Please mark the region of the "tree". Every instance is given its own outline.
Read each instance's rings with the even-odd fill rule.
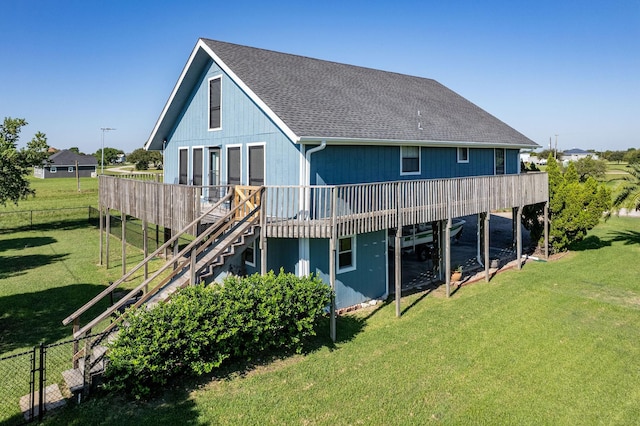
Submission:
[[[72,147],[68,149],[70,151],[80,155],[86,155],[80,151],[78,147]]]
[[[105,165],[115,162],[118,154],[124,154],[124,151],[115,148],[105,147],[104,150],[104,159]],[[102,157],[102,149],[98,149],[93,155],[97,160],[99,165],[101,165]]]
[[[26,147],[19,150],[17,146],[21,129],[28,124],[25,119],[20,118],[14,119],[6,116],[3,123],[0,127],[0,204],[5,206],[7,201],[11,201],[17,205],[19,200],[24,199],[29,195],[36,195],[29,185],[29,181],[25,178],[29,175],[29,167],[40,165],[48,158],[48,147],[45,133],[37,132],[32,140],[28,142]]]
[[[549,233],[552,252],[566,251],[572,243],[582,240],[588,231],[597,225],[604,212],[610,208],[611,195],[607,187],[599,183],[590,176],[582,183],[574,163],[570,163],[563,175],[557,162],[549,154],[547,171],[549,178],[549,218],[550,224]],[[530,231],[532,241],[539,241],[544,230],[542,218],[543,203],[523,208],[523,225]]]
[[[555,150],[554,150],[545,149],[540,152],[536,154],[538,158],[538,159],[551,158],[556,158],[557,156],[557,154]]]
[[[633,148],[631,148],[623,155],[623,160],[629,163],[629,164],[640,163],[640,150],[637,150]]]
[[[629,175],[619,179],[623,183],[617,188],[617,193],[613,201],[612,206],[612,211],[618,211],[622,208],[626,208],[628,210],[640,210],[640,163],[637,163],[628,165],[628,171]]]
[[[127,156],[129,162],[135,163],[137,170],[147,170],[151,162],[155,168],[162,163],[162,154],[158,151],[148,151],[142,148],[138,148]]]
[[[606,161],[602,160],[595,160],[590,156],[586,156],[588,157],[581,158],[575,162],[575,167],[579,177],[580,182],[585,182],[588,177],[592,177],[597,180],[601,180],[604,179],[607,167],[606,165]]]

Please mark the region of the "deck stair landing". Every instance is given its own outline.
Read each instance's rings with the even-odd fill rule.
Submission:
[[[93,328],[106,321],[111,320],[98,338],[88,338],[86,346],[90,352],[90,356],[85,356],[85,347],[74,354],[73,361],[73,368],[62,373],[71,393],[78,393],[84,389],[91,377],[101,374],[105,367],[105,355],[108,346],[101,342],[105,336],[109,336],[107,340],[115,338],[118,326],[126,326],[127,306],[139,307],[144,305],[151,306],[168,299],[179,289],[199,282],[202,276],[210,276],[215,267],[220,267],[255,239],[260,225],[261,211],[261,197],[265,187],[237,187],[213,206],[173,236],[164,244],[86,304],[64,320],[63,325],[73,324],[74,339],[90,336]],[[113,305],[81,327],[79,319],[82,314],[107,297],[120,285],[132,278],[134,274],[178,241],[181,236],[198,227],[203,230],[196,238],[162,266]],[[218,216],[217,222],[203,228],[202,224],[207,222],[213,215]],[[231,206],[223,216],[219,217],[219,213],[225,204]],[[85,369],[85,360],[89,360],[89,366]]]

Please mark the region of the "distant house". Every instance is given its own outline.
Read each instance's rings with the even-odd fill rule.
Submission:
[[[76,166],[79,177],[90,177],[96,173],[97,161],[95,157],[91,155],[81,155],[69,150],[61,150],[51,155],[48,160],[44,161],[42,166],[38,167],[34,167],[34,176],[42,179],[51,178],[76,177]]]
[[[592,152],[591,152],[576,148],[564,151],[561,157],[563,162],[568,161],[577,161],[583,158],[589,157],[590,156],[594,159],[598,159],[598,156]]]

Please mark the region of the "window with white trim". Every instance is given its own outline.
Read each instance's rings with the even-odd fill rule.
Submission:
[[[69,173],[73,173],[74,171],[74,166],[70,166],[69,165],[68,170]]]
[[[505,149],[496,149],[494,150],[495,154],[495,174],[497,175],[501,175],[505,174]]]
[[[50,171],[52,173],[56,173],[57,171],[57,167],[55,166],[51,166]]]
[[[469,148],[467,147],[458,147],[457,150],[457,162],[460,163],[469,163]]]
[[[209,79],[209,130],[217,130],[221,128],[221,76]]]
[[[401,146],[400,153],[401,151],[401,175],[420,175],[421,151],[419,146]]]
[[[244,253],[244,260],[247,265],[254,267],[256,266],[255,251],[255,240],[250,244],[246,246]]]
[[[356,270],[356,240],[355,236],[351,236],[347,237],[340,238],[338,242],[337,259],[337,273],[341,273]]]

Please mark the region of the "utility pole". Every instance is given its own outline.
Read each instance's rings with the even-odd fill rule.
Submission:
[[[555,134],[555,146],[554,157],[557,161],[557,155],[558,143],[557,138],[558,140],[558,134]]]
[[[104,128],[101,128],[102,134],[102,140],[101,159],[101,174],[104,174],[104,135],[106,131],[117,130],[114,128],[106,127],[102,127]]]

